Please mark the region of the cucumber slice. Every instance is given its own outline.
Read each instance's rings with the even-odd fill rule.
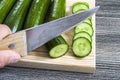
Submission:
[[[88,24],[92,25],[92,21],[90,19],[86,19],[84,22],[88,23]]]
[[[88,19],[92,21],[92,16],[88,18]]]
[[[84,9],[85,10],[89,9],[89,4],[85,2],[78,2],[74,4],[73,4],[72,8],[72,12],[73,14],[80,10],[80,9]]]
[[[75,12],[72,14],[79,13],[85,11],[84,9],[80,9]]]
[[[90,36],[92,36],[94,31],[93,30],[92,25],[89,24],[85,22],[82,23],[76,27],[75,28],[75,33],[79,33],[79,32],[83,31],[87,32]]]
[[[57,58],[62,56],[66,54],[69,48],[69,46],[65,40],[62,36],[59,36],[51,40],[47,43],[46,44],[46,48],[47,48],[49,52],[49,56],[52,58]]]
[[[55,58],[57,58],[63,56],[65,53],[66,55],[66,53],[68,50],[68,45],[66,44],[59,44],[61,45],[57,45],[51,49],[49,53],[50,57]]]
[[[85,9],[80,9],[74,13],[72,14],[79,13],[85,11]],[[92,16],[88,18],[91,22],[92,19]]]
[[[80,37],[85,37],[86,38],[91,42],[92,42],[92,38],[87,32],[81,31],[83,32],[80,32],[74,35],[73,41],[74,40]]]
[[[91,42],[87,39],[83,37],[82,37],[75,39],[72,46],[72,50],[75,55],[79,57],[83,57],[88,56],[91,52],[92,51],[92,47]]]

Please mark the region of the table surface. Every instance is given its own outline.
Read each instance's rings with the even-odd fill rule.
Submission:
[[[97,22],[96,25],[96,50],[97,48],[96,53],[96,72],[95,74],[77,73],[73,72],[57,71],[47,70],[35,69],[19,68],[7,67],[3,69],[0,70],[0,80],[107,80],[119,80],[120,78],[120,55],[119,57],[120,53],[120,0],[97,0],[96,3],[96,5],[100,5],[101,7],[102,8],[98,11],[96,21]]]

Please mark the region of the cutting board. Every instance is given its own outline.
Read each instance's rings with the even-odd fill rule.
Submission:
[[[96,68],[95,61],[95,49],[96,51],[95,46],[95,14],[92,18],[92,21],[94,32],[92,46],[92,51],[89,55],[89,56],[83,58],[79,58],[74,56],[71,50],[71,46],[68,52],[65,56],[55,59],[50,58],[48,55],[47,49],[43,46],[39,48],[34,51],[27,54],[27,56],[21,58],[21,60],[17,63],[9,65],[12,66],[21,67],[34,68],[47,69],[56,70],[71,71],[75,72],[79,72],[94,73],[95,71],[95,66]],[[66,8],[67,15],[70,15],[71,13],[71,7],[73,3],[81,1],[88,2],[90,6],[90,8],[96,7],[95,6],[95,0],[65,0],[67,1],[66,4],[67,10]],[[71,31],[68,31],[62,34],[62,35],[66,40],[69,44],[70,45],[72,44],[73,32],[73,30],[69,30]]]

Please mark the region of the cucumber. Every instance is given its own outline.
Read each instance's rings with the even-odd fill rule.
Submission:
[[[68,46],[66,42],[62,36],[58,36],[58,37],[53,39],[46,44],[46,46],[49,51],[49,56],[52,58],[57,58],[62,56],[65,55],[65,54],[68,50]]]
[[[88,10],[89,8],[89,4],[86,2],[77,2],[73,4],[72,8],[72,12],[73,14],[81,10]]]
[[[92,25],[92,21],[90,19],[86,19],[84,22],[89,24]]]
[[[49,56],[52,58],[57,58],[62,56],[66,54],[69,48],[67,43],[63,37],[61,36],[59,36],[51,40],[47,43],[46,42],[46,46],[49,52]],[[47,17],[47,21],[49,21],[64,17],[65,15],[65,7],[66,9],[65,4],[66,0],[53,0],[53,1],[49,10],[51,10],[47,13],[49,13]]]
[[[73,41],[74,40],[80,37],[85,37],[86,38],[91,42],[92,42],[92,38],[87,32],[81,31],[83,32],[80,32],[74,35]]]
[[[84,9],[80,9],[78,10],[74,13],[72,14],[79,13],[85,11]]]
[[[66,13],[66,4],[65,6],[66,0],[53,0],[53,3],[52,1],[51,6],[48,12],[47,17],[47,21],[50,21],[58,19],[64,17]]]
[[[50,0],[33,0],[32,3],[32,4],[30,8],[29,13],[26,20],[24,27],[24,29],[30,28],[35,26],[36,25],[42,24],[44,22],[45,18],[48,8],[49,4],[50,4]]]
[[[87,33],[91,36],[93,36],[94,31],[93,30],[92,25],[89,24],[85,22],[82,23],[81,23],[76,27],[75,27],[74,31],[76,32],[74,33],[78,33],[82,31],[88,32]]]
[[[73,14],[78,13],[85,11],[84,9],[80,9]],[[87,18],[91,21],[92,19],[92,17]]]
[[[75,34],[74,35],[73,39],[72,50],[75,55],[79,57],[83,57],[87,56],[91,53],[92,49],[92,43],[91,45],[92,41],[92,36],[94,32],[93,29],[92,24],[92,20],[91,22],[92,17],[89,17],[89,18],[85,20],[85,21],[81,23],[76,27],[74,29]],[[89,9],[89,4],[85,2],[78,2],[74,4],[73,4],[72,8],[72,12],[73,14],[82,12]]]
[[[75,56],[82,57],[88,56],[91,52],[92,51],[92,47],[91,43],[87,38],[83,37],[78,37],[80,38],[75,39],[72,45],[72,50],[75,55]]]
[[[89,9],[89,4],[86,2],[77,2],[73,4],[72,7],[72,12],[73,14],[82,12]],[[93,18],[91,17],[87,18],[91,20]]]
[[[16,1],[17,0],[0,0],[0,23],[4,23],[3,22],[5,19],[7,15]]]
[[[22,28],[23,23],[28,9],[31,2],[31,0],[17,0],[16,4],[14,6],[8,15],[4,22],[4,24],[8,25],[10,28],[13,34],[14,33],[17,31],[21,30]],[[10,0],[10,1],[11,1],[12,0]]]

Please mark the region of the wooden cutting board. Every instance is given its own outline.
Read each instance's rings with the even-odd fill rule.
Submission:
[[[92,52],[89,54],[90,55],[84,58],[78,58],[74,56],[71,50],[71,48],[70,48],[68,53],[64,56],[56,59],[52,59],[48,57],[48,53],[45,47],[43,46],[39,48],[32,52],[28,53],[28,55],[24,57],[22,57],[22,59],[17,63],[9,65],[11,66],[22,67],[37,68],[44,69],[59,70],[69,71],[80,72],[94,73],[95,71],[96,64],[95,63],[95,49],[96,51],[95,46],[95,14],[92,18],[93,27],[94,31],[93,39],[92,48]],[[90,8],[96,7],[95,6],[95,0],[65,0],[67,1],[66,4],[67,10],[66,8],[67,15],[70,15],[71,13],[71,7],[73,3],[81,1],[88,2],[90,6]],[[72,42],[73,32],[73,30],[71,30],[69,31],[62,34],[62,35],[66,40],[69,44],[70,46]]]

